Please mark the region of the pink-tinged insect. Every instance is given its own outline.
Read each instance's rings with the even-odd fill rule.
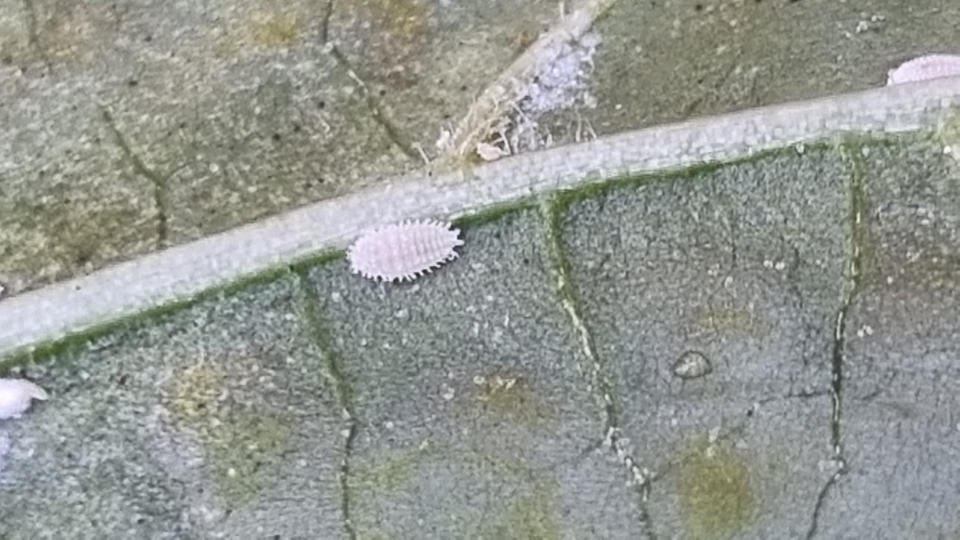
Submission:
[[[45,400],[49,397],[46,391],[34,383],[24,379],[0,378],[0,419],[19,418],[29,407],[33,399],[41,400]]]
[[[406,221],[369,232],[359,237],[348,250],[347,255],[351,271],[377,281],[413,280],[437,267],[458,257],[455,248],[464,244],[459,238],[460,229],[453,229],[449,223],[432,220],[422,221]]]
[[[960,55],[938,54],[931,54],[912,59],[900,65],[896,68],[888,71],[887,86],[932,79],[955,76],[960,76]]]

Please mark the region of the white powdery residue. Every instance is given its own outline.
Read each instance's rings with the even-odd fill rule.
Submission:
[[[555,59],[542,67],[536,75],[520,89],[519,98],[511,114],[501,122],[496,131],[499,136],[492,141],[505,155],[553,146],[553,135],[540,129],[538,121],[543,114],[560,109],[596,108],[596,99],[589,91],[589,80],[594,68],[593,58],[601,40],[597,33],[587,33],[579,40],[564,43]],[[496,157],[485,146],[481,157],[485,160]]]
[[[538,73],[534,80],[530,81],[521,93],[524,97],[520,100],[520,107],[523,112],[533,116],[557,109],[579,106],[592,108],[596,106],[595,98],[588,92],[588,81],[594,67],[593,58],[601,38],[595,33],[587,33],[578,42],[568,42],[564,44],[557,58]]]

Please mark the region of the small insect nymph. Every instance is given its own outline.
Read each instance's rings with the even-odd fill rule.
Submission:
[[[697,351],[687,351],[678,359],[674,363],[672,369],[674,375],[682,379],[692,379],[702,377],[710,374],[713,370],[710,360],[703,354]]]
[[[940,54],[931,54],[918,57],[905,62],[894,69],[888,71],[887,86],[892,85],[953,76],[960,76],[960,55]]]
[[[37,385],[25,379],[0,379],[0,419],[18,418],[29,408],[32,399],[45,400],[49,398],[47,392]]]
[[[390,281],[411,281],[437,267],[458,257],[454,248],[463,245],[463,241],[458,238],[460,230],[451,228],[451,224],[432,220],[406,221],[384,227],[362,235],[348,250],[347,255],[351,271],[375,280]]]

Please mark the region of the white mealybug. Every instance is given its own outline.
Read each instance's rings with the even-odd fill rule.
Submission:
[[[960,76],[960,55],[938,54],[931,54],[912,59],[903,63],[896,68],[888,71],[887,86],[932,79],[955,76]]]
[[[0,419],[19,418],[29,407],[32,399],[45,400],[49,398],[47,392],[37,385],[25,379],[0,379]]]
[[[692,379],[709,375],[712,371],[712,365],[709,359],[704,355],[697,351],[687,351],[678,359],[674,363],[672,369],[674,375],[682,379]]]
[[[451,228],[451,224],[432,220],[406,221],[369,232],[357,239],[347,252],[347,256],[351,271],[375,280],[390,281],[411,281],[446,262],[456,259],[458,255],[454,248],[463,245],[463,241],[458,238],[460,230]]]

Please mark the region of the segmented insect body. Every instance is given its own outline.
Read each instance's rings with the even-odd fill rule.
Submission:
[[[29,407],[32,399],[44,400],[48,399],[48,394],[39,386],[25,379],[0,379],[0,419],[19,418]]]
[[[696,351],[687,351],[674,363],[673,368],[674,375],[683,379],[692,379],[705,376],[712,372],[712,365],[709,359],[701,353]]]
[[[889,71],[887,85],[892,85],[953,76],[960,76],[960,55],[938,54],[931,54],[912,59]]]
[[[390,281],[411,281],[448,261],[455,259],[458,255],[454,248],[463,245],[463,241],[458,238],[460,230],[451,228],[451,224],[432,220],[406,221],[381,228],[363,235],[349,248],[347,255],[351,271],[375,280]]]

